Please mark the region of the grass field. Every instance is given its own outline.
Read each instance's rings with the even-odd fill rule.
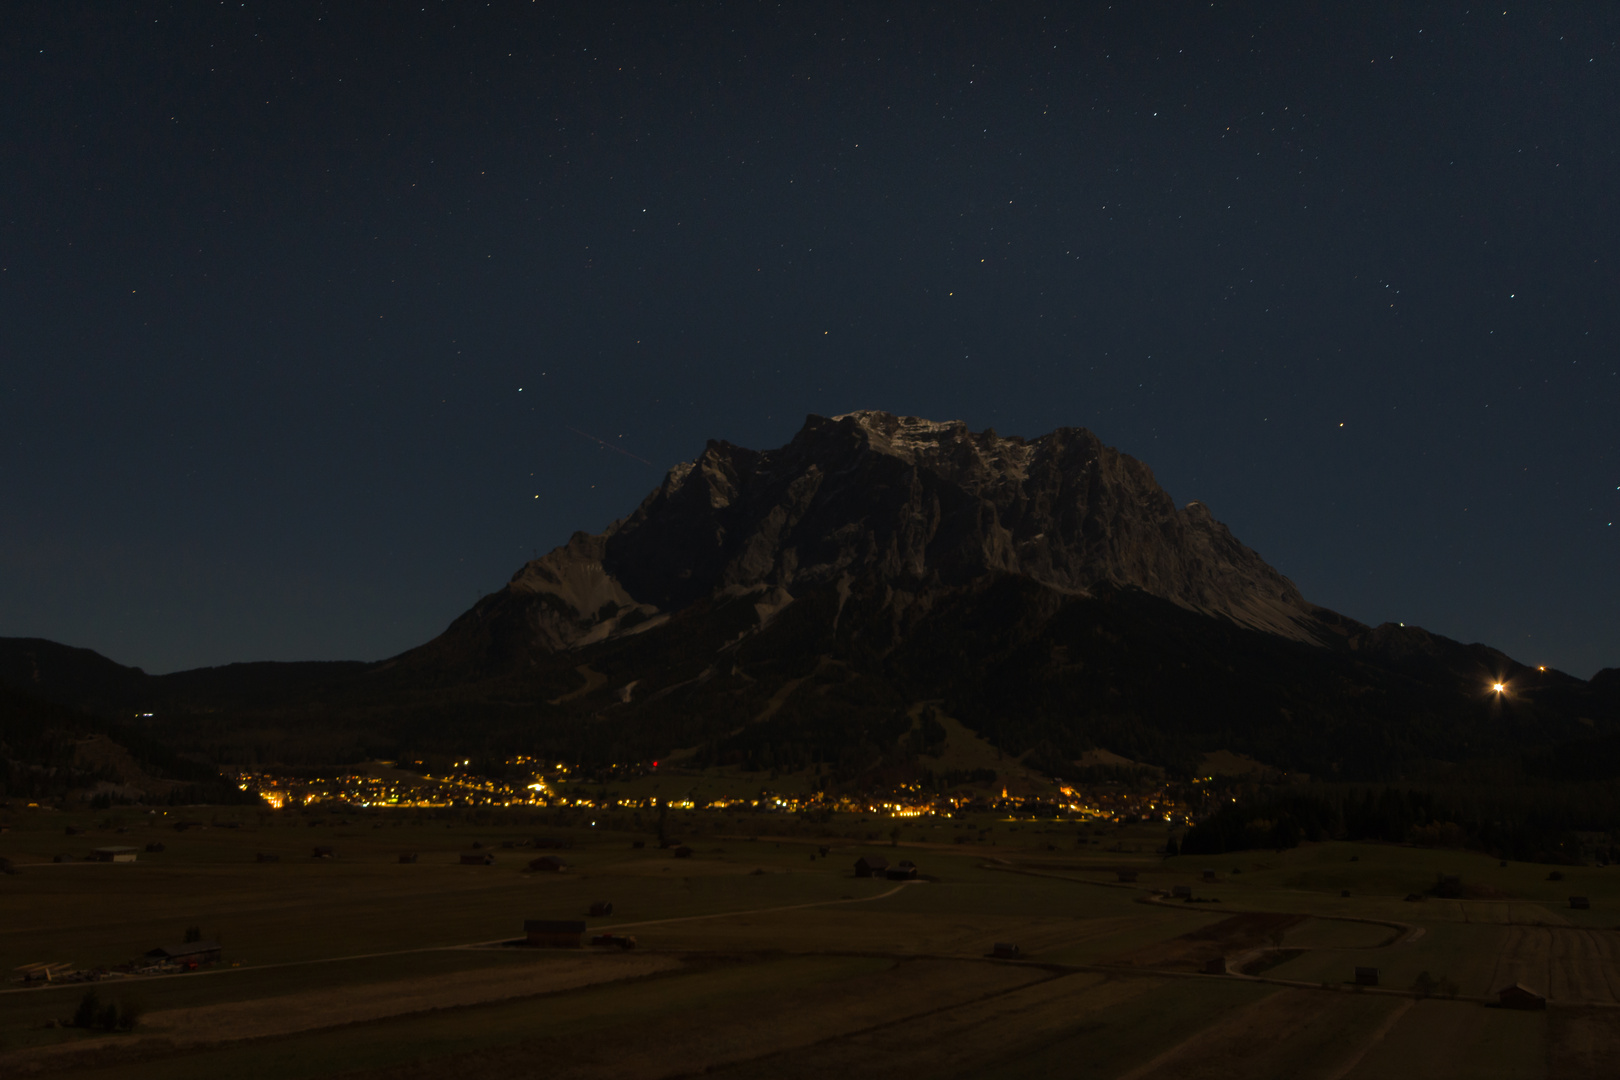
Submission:
[[[688,859],[659,848],[648,825],[526,812],[470,818],[415,811],[308,813],[191,809],[155,814],[10,811],[0,849],[21,871],[0,878],[0,971],[43,960],[110,968],[197,928],[224,947],[221,965],[160,978],[106,977],[92,985],[104,1000],[139,1002],[146,1012],[134,1031],[110,1034],[65,1027],[87,985],[0,988],[0,1075],[134,1077],[331,1077],[569,1076],[873,1076],[902,1067],[948,1076],[1217,1077],[1606,1077],[1620,1047],[1620,870],[1499,864],[1478,854],[1365,844],[1312,844],[1290,852],[1162,859],[1156,827],[1107,828],[1034,820],[904,821],[894,846],[888,819],[837,818],[820,825],[772,815],[673,814],[668,827],[694,850]],[[513,948],[527,918],[578,919],[603,899],[615,910],[588,925],[636,935],[635,951]],[[916,861],[924,880],[903,883],[852,876],[861,854]],[[1516,980],[1549,997],[1547,1012],[1514,1012],[1485,1004]],[[563,873],[527,872],[535,836],[562,842]],[[135,864],[84,862],[89,849],[118,843],[143,849]],[[1439,874],[1457,876],[1461,898],[1433,895]],[[1356,966],[1378,968],[1377,989],[1352,986]],[[996,943],[1017,944],[1019,960],[991,959]],[[491,852],[493,865],[461,865],[460,854]],[[1588,896],[1590,910],[1570,909],[1568,896]],[[1183,885],[1195,902],[1170,898]]]

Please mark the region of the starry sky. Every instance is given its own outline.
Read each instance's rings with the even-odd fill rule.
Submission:
[[[1584,676],[1620,660],[1620,6],[1609,4],[968,4],[107,2],[12,0],[0,36],[0,635],[50,637],[159,672],[245,659],[380,659],[427,640],[535,554],[623,515],[710,437],[765,449],[788,441],[806,416],[878,408],[1030,436],[1073,424],[1146,461],[1178,503],[1199,499],[1315,601],[1367,622],[1403,621]]]

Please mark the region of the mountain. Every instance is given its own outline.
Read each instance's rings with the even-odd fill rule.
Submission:
[[[1314,604],[1196,502],[1177,508],[1144,464],[1071,427],[1030,440],[879,411],[811,418],[786,446],[761,452],[718,441],[672,471],[630,516],[534,559],[430,642],[379,664],[240,665],[154,677],[54,646],[0,643],[0,677],[77,704],[155,714],[146,722],[163,737],[227,761],[319,760],[439,749],[451,753],[540,752],[582,762],[641,760],[680,751],[689,761],[777,769],[818,768],[836,783],[927,767],[927,708],[945,711],[1010,756],[1059,775],[1094,748],[1172,768],[1191,768],[1203,752],[1231,749],[1288,770],[1353,778],[1399,776],[1471,759],[1560,761],[1620,735],[1620,695],[1607,673],[1590,683],[1406,626],[1368,627]]]
[[[1133,587],[1187,609],[1294,640],[1323,645],[1366,628],[1306,601],[1292,583],[1239,541],[1200,502],[1177,508],[1145,464],[1110,447],[1084,429],[1064,428],[1032,440],[968,430],[967,425],[866,411],[828,419],[813,415],[789,445],[762,453],[713,440],[695,461],[678,465],[632,515],[596,535],[583,534],[519,570],[505,588],[457,621],[446,638],[486,637],[513,653],[575,649],[626,634],[645,632],[705,597],[752,594],[761,607],[775,612],[803,592],[831,586],[844,592],[859,578],[882,580],[903,594],[906,605],[996,574],[1017,574],[1065,596],[1089,596],[1099,587]]]

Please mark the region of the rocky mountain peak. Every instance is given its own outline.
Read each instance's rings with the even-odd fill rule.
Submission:
[[[1177,508],[1147,466],[1081,428],[1061,428],[1031,440],[970,429],[967,424],[865,410],[828,418],[811,415],[788,445],[762,452],[712,440],[695,460],[677,465],[630,516],[594,537],[583,534],[519,571],[507,589],[536,648],[567,648],[646,628],[708,596],[756,589],[780,602],[811,589],[869,578],[923,597],[998,573],[1022,575],[1061,593],[1083,595],[1101,586],[1138,588],[1186,608],[1297,640],[1323,643],[1341,634],[1346,621],[1305,601],[1293,584],[1235,538],[1201,502]]]

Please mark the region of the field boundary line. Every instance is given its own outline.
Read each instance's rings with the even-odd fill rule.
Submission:
[[[599,929],[612,930],[721,918],[770,913],[844,904],[861,903],[884,899],[893,896],[910,885],[920,883],[907,881],[881,894],[860,898],[846,898],[740,911],[726,912],[624,923],[605,924]]]
[[[290,961],[151,976],[135,976],[96,981],[123,984],[134,984],[173,978],[191,978],[343,962],[439,952],[468,951],[504,945],[513,939],[504,938],[486,941]],[[604,926],[599,929],[611,930],[714,918],[732,917],[885,899],[918,882],[904,882],[886,892],[868,897],[830,900],[747,911],[727,912]],[[57,989],[79,988],[89,984],[64,982],[38,986],[0,989],[2,994],[39,993]]]
[[[1416,999],[1408,999],[1394,1010],[1363,1042],[1359,1049],[1337,1069],[1326,1077],[1325,1080],[1342,1080],[1354,1070],[1378,1043],[1382,1042],[1389,1032],[1416,1003]]]

